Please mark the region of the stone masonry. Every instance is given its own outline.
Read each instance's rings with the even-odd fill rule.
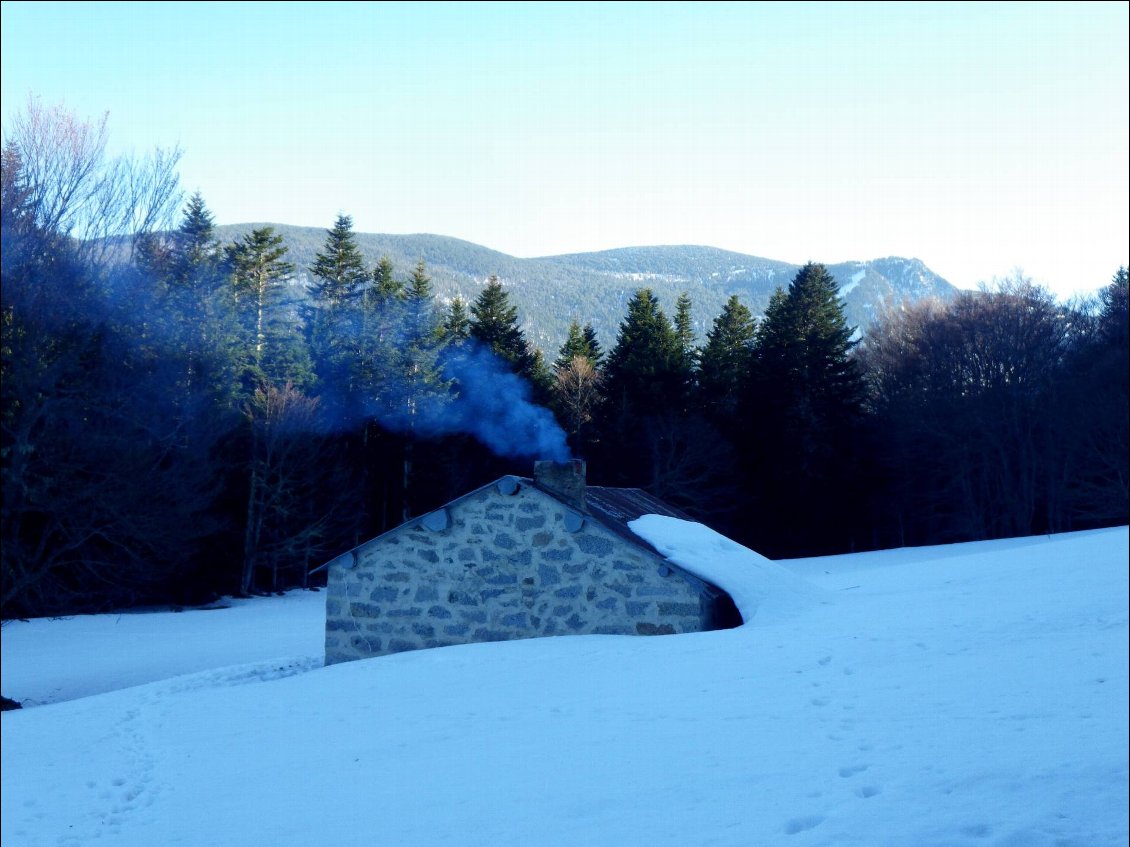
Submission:
[[[509,477],[464,496],[439,511],[403,525],[335,559],[329,566],[327,599],[326,664],[430,647],[568,634],[660,635],[707,630],[710,610],[701,584],[643,547],[633,544],[525,481]]]

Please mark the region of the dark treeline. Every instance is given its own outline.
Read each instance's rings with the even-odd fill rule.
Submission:
[[[473,303],[435,301],[426,267],[365,266],[347,215],[338,216],[309,269],[311,290],[297,284],[285,241],[268,226],[222,245],[203,197],[179,203],[174,153],[115,160],[105,155],[105,127],[33,105],[5,140],[3,155],[3,617],[57,614],[151,603],[185,603],[306,584],[312,566],[504,473],[529,474],[533,458],[586,457],[592,483],[642,487],[773,557],[1051,532],[1127,521],[1127,273],[1122,268],[1096,302],[1063,306],[1023,279],[944,304],[925,302],[888,315],[858,344],[844,318],[835,282],[822,265],[807,264],[757,319],[733,296],[698,347],[687,295],[669,319],[650,290],[635,292],[611,350],[602,350],[592,326],[576,321],[552,362],[527,342],[505,287],[492,277]]]
[[[836,284],[823,266],[809,263],[785,290],[777,290],[760,322],[735,296],[727,304],[698,349],[686,329],[690,303],[682,298],[669,322],[648,290],[638,291],[610,354],[557,362],[558,410],[580,452],[595,458],[590,475],[610,484],[640,485],[769,556],[780,557],[1047,533],[1124,523],[1128,517],[1127,270],[1122,267],[1096,300],[1065,306],[1024,278],[1001,282],[991,290],[964,293],[950,302],[924,301],[888,314],[858,344],[844,321]],[[565,348],[580,344],[576,327]]]

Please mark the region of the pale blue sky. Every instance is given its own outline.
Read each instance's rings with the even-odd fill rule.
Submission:
[[[961,287],[1021,268],[1062,294],[1099,288],[1128,257],[1129,24],[1127,4],[555,4],[55,3],[3,2],[1,78],[4,125],[32,93],[91,118],[108,111],[112,145],[138,151],[181,144],[183,187],[201,192],[221,223],[268,221],[328,227],[338,212],[350,213],[361,232],[440,232],[521,256],[650,244],[706,244],[798,263],[913,255]]]

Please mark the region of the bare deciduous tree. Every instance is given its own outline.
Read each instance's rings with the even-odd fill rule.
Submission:
[[[318,551],[318,543],[331,516],[327,513],[317,514],[313,507],[315,483],[324,455],[323,443],[316,433],[319,401],[302,393],[289,383],[279,388],[264,382],[243,408],[252,431],[252,454],[241,588],[245,596],[255,587],[256,569],[265,568],[271,572],[271,589],[276,588],[279,569],[301,569],[301,581],[304,586],[312,554]]]
[[[39,230],[72,238],[93,259],[101,261],[112,255],[132,255],[117,249],[124,238],[131,249],[139,236],[170,225],[180,204],[178,165],[181,154],[179,149],[158,149],[142,157],[106,155],[108,113],[95,120],[82,120],[58,105],[49,107],[30,97],[24,112],[15,116],[4,145],[18,151],[30,209]]]
[[[999,537],[1062,529],[1063,512],[1061,504],[1064,453],[1053,414],[1072,331],[1068,313],[1046,292],[1019,275],[988,290],[964,294],[947,304],[925,303],[889,315],[870,332],[860,356],[872,385],[874,409],[889,436],[884,452],[894,483],[890,507],[898,513],[900,525],[917,527],[904,541]]]
[[[574,446],[578,446],[582,431],[591,421],[593,413],[602,399],[601,390],[602,376],[588,357],[578,355],[573,357],[564,367],[558,368],[555,372],[554,393],[557,406],[563,416],[566,430]]]
[[[121,240],[144,236],[146,228],[162,224],[177,206],[176,154],[157,153],[146,159],[107,159],[105,121],[83,122],[60,108],[45,108],[33,99],[5,139],[3,162],[2,348],[3,570],[3,613],[37,614],[136,600],[160,582],[168,586],[188,557],[187,538],[199,525],[202,488],[195,463],[182,464],[186,443],[185,422],[166,415],[161,404],[164,360],[149,329],[154,319],[152,294],[127,267],[111,268],[101,260],[119,254]],[[115,288],[122,297],[106,299],[105,292]]]

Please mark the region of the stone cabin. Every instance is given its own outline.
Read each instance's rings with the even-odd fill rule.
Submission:
[[[367,542],[327,563],[326,665],[411,650],[468,643],[575,634],[662,635],[733,627],[743,622],[731,598],[724,591],[669,562],[626,525],[643,514],[686,516],[638,489],[585,486],[585,462],[577,460],[568,463],[536,462],[534,479],[506,476]]]

